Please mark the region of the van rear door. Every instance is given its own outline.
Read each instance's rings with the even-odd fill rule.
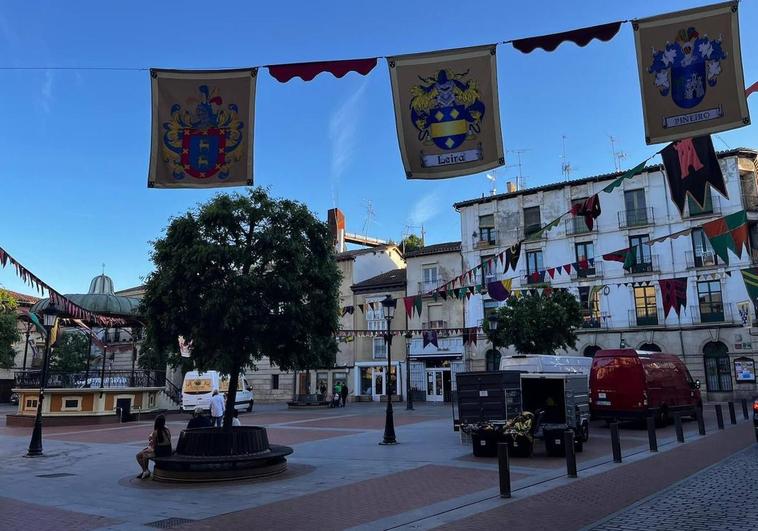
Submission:
[[[645,379],[639,359],[635,356],[614,356],[596,356],[593,362],[590,385],[593,400],[592,405],[593,411],[600,413],[604,411],[625,412],[634,413],[646,407],[644,402]]]

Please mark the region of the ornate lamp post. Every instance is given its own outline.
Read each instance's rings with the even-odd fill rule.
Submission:
[[[498,326],[498,318],[496,312],[492,312],[488,317],[489,337],[492,347],[492,348],[495,353],[496,357],[493,359],[497,360],[498,358],[497,344],[495,336]],[[499,367],[499,366],[495,368],[496,371]]]
[[[44,397],[44,393],[47,381],[47,375],[50,356],[50,349],[51,331],[55,324],[59,312],[54,304],[51,302],[43,312],[43,325],[47,333],[46,338],[44,355],[39,385],[39,392],[37,408],[33,432],[27,454],[27,457],[35,457],[43,455],[42,440],[42,409]]]
[[[391,322],[394,316],[396,305],[396,301],[388,294],[381,303],[382,305],[383,316],[386,321],[386,329],[384,337],[387,348],[387,373],[386,378],[387,402],[384,434],[383,439],[379,444],[384,445],[391,445],[397,443],[394,429],[394,424],[392,402],[391,369],[391,344],[392,340],[391,329]]]

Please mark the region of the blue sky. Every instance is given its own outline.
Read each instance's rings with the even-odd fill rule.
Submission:
[[[506,2],[415,2],[388,0],[366,7],[356,1],[304,2],[46,2],[8,0],[0,13],[0,108],[3,119],[0,129],[0,245],[46,282],[63,292],[83,292],[104,263],[118,290],[138,284],[150,270],[150,241],[160,235],[171,217],[211,197],[216,191],[146,189],[150,118],[150,85],[147,71],[32,70],[28,67],[216,68],[389,55],[482,44],[705,5],[693,0],[619,2],[606,0]],[[274,195],[302,200],[322,219],[334,204],[345,211],[349,232],[363,232],[369,200],[375,213],[365,230],[371,235],[399,240],[406,225],[425,225],[428,244],[460,238],[459,220],[451,204],[486,193],[490,185],[483,174],[439,181],[406,181],[397,144],[387,66],[383,60],[366,78],[352,73],[339,80],[326,73],[307,83],[297,79],[281,85],[265,71],[258,77],[255,152],[256,184],[268,187]],[[562,135],[575,178],[614,171],[609,134],[627,156],[623,166],[631,167],[659,148],[645,145],[632,29],[627,23],[610,43],[593,42],[583,49],[567,42],[550,54],[540,50],[524,56],[507,44],[498,49],[501,124],[509,165],[516,162],[515,150],[520,150],[527,187],[561,180]],[[758,81],[758,1],[740,3],[741,42],[746,84]],[[716,147],[758,146],[755,125],[717,135]],[[0,287],[31,293],[9,268],[0,271]],[[496,172],[498,191],[519,172],[509,166]],[[758,95],[749,101],[754,121],[758,121]]]

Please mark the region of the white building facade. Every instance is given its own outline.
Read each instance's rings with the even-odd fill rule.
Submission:
[[[585,314],[585,328],[580,330],[576,350],[570,354],[593,355],[596,350],[623,346],[675,353],[680,356],[711,399],[750,397],[757,391],[756,382],[736,373],[740,367],[750,367],[758,353],[758,338],[753,342],[750,332],[755,313],[751,304],[746,324],[738,311],[749,299],[739,270],[758,262],[758,191],[756,187],[756,150],[738,149],[718,154],[730,198],[710,190],[704,209],[689,199],[683,216],[671,201],[662,166],[649,167],[607,194],[600,191],[622,173],[617,173],[459,202],[454,205],[461,217],[463,272],[483,263],[524,238],[517,270],[505,273],[497,260],[494,272],[483,268],[484,279],[478,274],[475,283],[512,278],[512,289],[543,287],[567,288],[580,298]],[[701,227],[704,223],[746,209],[749,231],[748,249],[740,258],[730,253],[728,266],[715,254]],[[599,194],[601,213],[590,232],[582,217],[564,216],[559,226],[535,238],[534,233],[593,194]],[[678,317],[674,309],[665,317],[658,280],[687,277],[687,304]],[[470,297],[466,309],[467,327],[479,322],[500,303],[485,294]],[[495,367],[498,357],[486,342],[480,342],[477,355],[472,356],[472,368],[481,369]],[[603,260],[601,255],[624,249],[634,249],[636,260],[627,271],[622,263]],[[581,262],[585,268],[557,272],[552,279],[546,272],[550,268]],[[692,233],[651,244],[646,242],[691,228]]]

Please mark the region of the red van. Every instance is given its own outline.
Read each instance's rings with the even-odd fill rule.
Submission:
[[[685,365],[678,356],[664,353],[640,351],[632,349],[618,349],[614,350],[600,350],[595,354],[590,373],[590,410],[593,418],[608,419],[618,419],[643,418],[649,415],[655,415],[658,425],[666,425],[670,420],[670,413],[677,410],[691,412],[696,408],[703,408],[698,383],[694,381]]]

